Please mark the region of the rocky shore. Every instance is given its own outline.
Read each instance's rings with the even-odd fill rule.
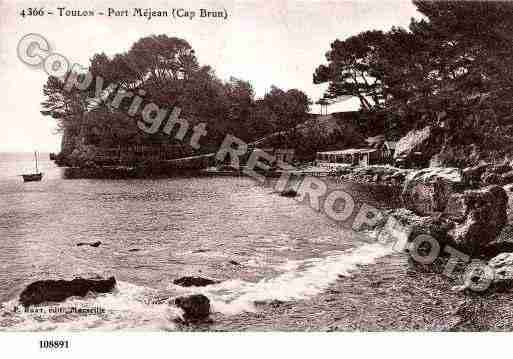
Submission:
[[[179,298],[173,303],[184,311],[185,324],[208,320],[208,328],[216,330],[316,330],[324,331],[343,330],[513,330],[513,319],[504,316],[511,311],[513,276],[512,206],[513,202],[511,187],[513,168],[509,163],[497,164],[482,164],[464,169],[437,167],[418,169],[401,169],[388,166],[348,167],[336,172],[337,178],[343,181],[394,186],[402,186],[401,198],[404,208],[389,210],[385,213],[403,227],[411,244],[419,235],[430,235],[441,247],[440,255],[432,263],[420,264],[413,260],[408,253],[395,253],[377,260],[375,264],[360,267],[348,276],[341,277],[325,292],[312,298],[293,302],[256,303],[259,311],[228,317],[218,313],[210,313],[209,298],[202,296]],[[483,262],[493,269],[494,276],[488,289],[483,291],[471,290],[469,281],[466,275],[466,263],[457,264],[453,276],[444,275],[443,270],[451,257],[442,249],[451,245],[469,257]],[[26,301],[28,305],[53,300],[57,301],[96,290],[93,283],[85,283],[92,288],[86,288],[81,284],[77,290],[74,283],[51,282],[45,281],[44,286],[48,298]],[[186,286],[201,286],[216,283],[203,278],[188,277],[178,279],[175,284]],[[41,283],[27,287],[39,297]],[[98,292],[112,291],[110,284],[108,288],[99,288]]]
[[[512,212],[513,198],[510,181],[511,164],[482,164],[478,166],[464,169],[452,168],[430,168],[419,170],[406,170],[383,167],[347,168],[340,175],[343,180],[354,182],[403,185],[402,200],[405,208],[387,211],[386,214],[408,229],[408,242],[414,240],[418,235],[429,234],[442,245],[450,245],[469,255],[469,262],[456,262],[451,276],[443,273],[451,257],[443,253],[431,263],[423,264],[413,260],[408,252],[400,252],[378,259],[375,264],[361,266],[349,276],[342,276],[324,293],[309,299],[292,302],[276,302],[260,304],[258,313],[246,313],[229,318],[215,312],[213,330],[273,330],[350,331],[354,330],[377,331],[391,330],[452,331],[513,331],[513,291],[513,253]],[[477,284],[480,279],[468,275],[467,266],[471,259],[481,261],[494,271],[490,285],[483,291],[469,290],[469,284]],[[395,175],[396,181],[389,182]]]
[[[262,305],[257,313],[246,313],[228,317],[215,312],[212,317],[214,325],[209,329],[223,331],[267,331],[271,330],[294,331],[466,331],[513,331],[513,293],[491,293],[486,296],[473,295],[452,289],[460,282],[458,278],[452,279],[435,272],[412,266],[406,255],[397,253],[377,260],[375,264],[362,266],[349,277],[341,277],[330,288],[320,295],[304,300],[292,302],[275,302]]]
[[[402,199],[405,208],[385,212],[408,230],[408,242],[414,240],[418,235],[429,234],[442,245],[450,245],[469,255],[469,261],[456,262],[451,276],[443,273],[452,258],[446,253],[442,253],[431,263],[423,264],[413,260],[409,252],[398,252],[379,259],[374,264],[360,266],[348,276],[342,276],[323,293],[308,299],[290,302],[275,301],[257,304],[258,312],[229,316],[214,312],[210,329],[222,331],[232,330],[351,331],[357,330],[374,331],[396,330],[403,331],[513,331],[513,291],[513,270],[512,211],[513,197],[510,185],[506,184],[508,176],[501,176],[511,170],[508,166],[481,165],[475,168],[430,168],[419,170],[407,170],[388,168],[348,168],[343,178],[355,182],[384,184],[379,178],[397,178],[397,182],[390,184],[403,186]],[[480,280],[468,275],[468,265],[471,260],[479,260],[494,271],[490,285],[484,290],[469,290],[469,279],[476,283]],[[499,172],[497,176],[490,175]]]
[[[413,241],[418,235],[429,234],[442,245],[449,245],[468,254],[469,259],[479,260],[493,270],[493,276],[485,290],[469,290],[469,284],[475,285],[483,278],[469,277],[465,261],[456,262],[451,276],[443,273],[451,257],[444,253],[431,263],[423,264],[413,260],[408,253],[398,252],[380,259],[374,264],[360,267],[349,276],[341,276],[327,291],[313,298],[296,302],[275,302],[262,305],[258,313],[245,313],[237,317],[227,318],[219,314],[214,315],[223,325],[213,325],[218,330],[269,330],[275,328],[282,330],[345,331],[359,330],[372,331],[396,330],[465,331],[513,331],[513,293],[511,289],[513,285],[512,197],[510,181],[511,165],[482,164],[475,167],[461,170],[456,168],[431,168],[420,170],[399,170],[376,168],[348,168],[342,176],[347,180],[368,183],[377,183],[385,176],[404,175],[402,198],[405,208],[386,212],[408,230],[408,241]]]
[[[337,177],[338,180],[344,182],[351,182],[363,184],[374,184],[394,186],[400,186],[403,184],[406,177],[413,170],[407,169],[402,169],[390,166],[368,166],[364,167],[356,166],[346,166],[348,167],[343,167],[331,172],[331,176]]]

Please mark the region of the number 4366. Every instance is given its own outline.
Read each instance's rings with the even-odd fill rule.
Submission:
[[[26,9],[22,9],[20,13],[20,14],[22,17],[29,16],[43,16],[45,13],[44,8],[28,8]]]

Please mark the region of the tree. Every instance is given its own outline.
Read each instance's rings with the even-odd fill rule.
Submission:
[[[511,118],[512,99],[510,95],[513,84],[513,2],[421,1],[413,1],[418,9],[427,19],[412,20],[409,31],[394,28],[388,35],[387,51],[396,56],[385,55],[381,56],[387,90],[391,98],[389,109],[406,117],[420,118],[419,123],[442,124],[448,128],[460,130],[466,128],[483,128],[491,124],[497,126]]]
[[[513,3],[505,1],[435,1],[415,0],[414,4],[425,17],[419,20],[413,18],[408,29],[393,27],[389,32],[367,31],[340,41],[333,42],[326,56],[329,64],[319,66],[314,74],[314,83],[329,82],[327,97],[350,95],[358,97],[363,111],[377,114],[368,125],[373,128],[402,133],[412,128],[430,124],[446,127],[449,141],[458,140],[474,140],[474,136],[468,136],[469,130],[479,133],[489,133],[505,126],[511,121],[513,100],[510,95],[513,83]]]
[[[265,95],[263,101],[270,111],[271,115],[269,120],[273,127],[274,131],[281,133],[285,141],[286,146],[291,145],[293,139],[297,137],[298,125],[306,121],[308,117],[308,113],[311,102],[305,93],[299,90],[293,89],[285,91],[273,85],[270,92]]]
[[[320,65],[315,71],[313,78],[314,84],[329,82],[328,90],[325,96],[327,98],[336,98],[340,96],[356,96],[360,101],[362,109],[369,111],[382,108],[385,98],[383,92],[383,73],[377,63],[380,51],[387,36],[380,31],[367,31],[354,36],[350,37],[343,41],[335,40],[331,45],[331,50],[326,53],[327,65]]]

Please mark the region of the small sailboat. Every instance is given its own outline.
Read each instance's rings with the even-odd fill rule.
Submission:
[[[22,175],[24,182],[28,182],[41,181],[43,176],[43,173],[39,172],[38,167],[38,157],[37,152],[34,152],[35,162],[35,173],[29,174],[24,174]]]

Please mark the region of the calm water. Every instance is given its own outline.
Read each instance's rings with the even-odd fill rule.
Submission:
[[[60,170],[43,153],[40,168],[46,174],[42,182],[24,184],[19,174],[33,171],[32,154],[0,154],[0,300],[3,304],[0,314],[0,329],[25,329],[32,330],[97,328],[102,329],[173,329],[172,319],[180,312],[170,305],[152,303],[154,297],[171,297],[193,292],[204,292],[212,301],[214,310],[230,315],[255,310],[254,302],[277,299],[295,300],[318,294],[341,274],[348,274],[358,263],[368,263],[387,252],[384,246],[365,244],[339,224],[293,199],[281,197],[270,188],[259,186],[250,178],[213,177],[181,178],[150,180],[63,180]],[[114,275],[119,282],[116,293],[78,299],[71,299],[59,307],[102,307],[107,313],[97,315],[12,313],[19,293],[30,283],[38,279],[67,278],[93,274]],[[393,205],[390,190],[370,192],[362,187],[343,188],[356,194],[367,203],[381,207]],[[221,280],[221,284],[203,288],[191,289],[174,286],[172,280],[184,275],[199,275]],[[102,245],[97,248],[86,246],[77,247],[76,243],[101,241]]]

